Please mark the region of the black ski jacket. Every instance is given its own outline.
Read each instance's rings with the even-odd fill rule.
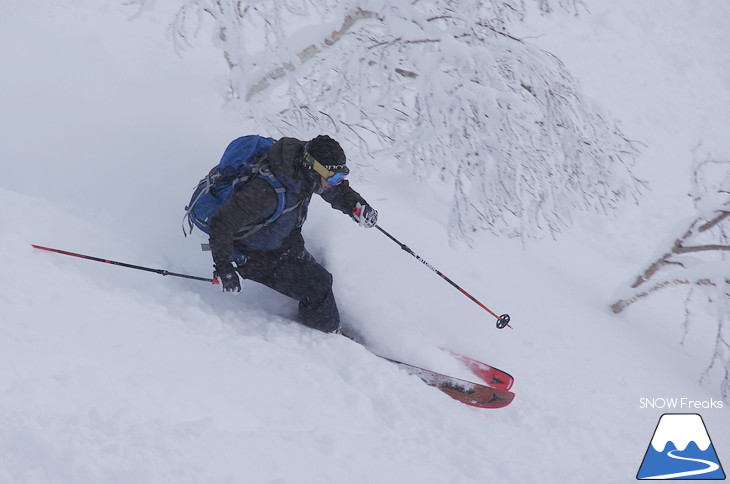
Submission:
[[[222,206],[210,221],[210,245],[214,264],[219,272],[230,270],[236,249],[250,258],[262,257],[273,260],[293,248],[303,248],[304,241],[301,235],[301,228],[306,218],[309,202],[313,194],[317,193],[334,208],[350,215],[358,202],[364,204],[365,200],[353,189],[346,180],[335,186],[323,191],[320,176],[303,163],[303,153],[305,142],[292,138],[282,138],[275,143],[267,153],[265,162],[271,171],[286,188],[286,206],[288,210],[272,223],[243,239],[234,239],[235,234],[244,227],[273,214],[277,206],[278,198],[272,185],[264,178],[258,176],[239,188],[226,204]]]

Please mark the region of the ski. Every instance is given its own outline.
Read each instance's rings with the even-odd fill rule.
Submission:
[[[513,401],[515,394],[509,391],[490,387],[485,385],[464,380],[412,365],[388,358],[382,357],[396,365],[410,374],[417,376],[428,385],[437,388],[454,399],[470,406],[481,408],[501,408],[507,406]]]
[[[360,345],[376,356],[392,363],[410,374],[417,376],[425,383],[440,390],[454,399],[470,406],[481,408],[501,408],[507,406],[513,401],[515,394],[506,388],[498,388],[461,379],[413,365],[377,354],[372,350],[357,336],[342,332],[343,336]],[[506,373],[499,370],[500,374],[509,376],[509,383],[504,382],[503,386],[511,386],[513,379]],[[458,353],[450,352],[458,357]],[[480,375],[486,375],[483,371]],[[482,364],[487,367],[490,365]]]
[[[475,359],[442,347],[441,349],[445,351],[462,363],[478,378],[484,382],[488,386],[500,390],[509,391],[514,383],[514,379],[509,373]]]

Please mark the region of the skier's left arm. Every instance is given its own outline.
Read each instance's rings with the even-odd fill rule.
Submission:
[[[377,225],[378,212],[371,206],[367,202],[357,191],[350,187],[348,180],[344,180],[339,184],[323,191],[320,196],[334,208],[350,216],[360,225],[368,228]]]

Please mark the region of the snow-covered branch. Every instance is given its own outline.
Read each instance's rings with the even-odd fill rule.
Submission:
[[[271,86],[271,82],[284,76],[287,71],[294,71],[298,69],[300,65],[312,59],[324,49],[331,46],[341,38],[354,24],[357,20],[376,17],[376,13],[357,8],[350,13],[346,15],[340,28],[328,35],[317,44],[312,44],[297,52],[298,61],[296,64],[290,61],[280,66],[275,66],[272,70],[265,74],[263,78],[251,86],[245,94],[245,99],[249,100],[255,95],[263,91]]]
[[[403,169],[451,194],[451,233],[467,240],[474,231],[487,230],[499,235],[533,237],[560,232],[580,211],[606,214],[623,203],[637,201],[642,184],[630,172],[638,150],[613,121],[582,95],[577,82],[559,59],[510,33],[510,26],[527,15],[523,0],[472,2],[464,0],[397,2],[385,0],[184,0],[171,27],[179,48],[186,48],[192,35],[209,19],[230,70],[228,100],[269,134],[305,137],[327,131],[375,168],[380,152],[394,153]],[[577,13],[582,4],[579,0],[534,0],[543,14],[559,8]]]
[[[621,290],[622,296],[610,306],[614,312],[619,313],[632,304],[653,294],[664,288],[681,285],[690,287],[685,303],[685,337],[694,320],[699,320],[698,313],[709,314],[718,322],[712,356],[703,378],[708,379],[712,370],[717,369],[722,372],[721,393],[727,401],[730,397],[730,308],[727,301],[730,296],[730,264],[727,260],[727,252],[730,248],[730,162],[707,160],[695,164],[693,180],[693,196],[697,213],[688,226],[657,259],[652,262],[640,273],[629,287]]]

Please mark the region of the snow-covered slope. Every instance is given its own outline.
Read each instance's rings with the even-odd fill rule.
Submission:
[[[482,236],[473,247],[449,246],[439,201],[424,187],[397,171],[352,174],[353,185],[381,211],[381,225],[496,311],[511,313],[514,329],[496,330],[489,316],[376,231],[362,229],[315,199],[306,228],[308,247],[334,273],[335,289],[346,323],[363,334],[378,352],[460,376],[467,374],[437,347],[443,344],[504,368],[515,375],[516,402],[504,409],[489,412],[463,406],[342,337],[312,332],[291,321],[296,304],[250,282],[240,296],[222,295],[216,287],[34,251],[31,242],[128,262],[207,276],[211,269],[208,255],[199,251],[200,233],[184,240],[179,224],[190,189],[232,138],[253,128],[222,112],[218,95],[225,68],[218,52],[204,45],[176,58],[166,38],[164,11],[128,22],[129,10],[84,0],[30,2],[11,0],[0,18],[0,48],[5,64],[0,82],[1,105],[0,252],[0,483],[337,483],[632,482],[662,410],[641,408],[641,398],[680,397],[703,402],[719,399],[714,387],[696,383],[708,357],[691,344],[677,346],[677,304],[665,299],[649,300],[618,318],[607,309],[615,287],[637,269],[685,207],[682,191],[694,136],[678,137],[710,112],[718,124],[727,112],[674,103],[675,125],[663,111],[654,84],[674,98],[690,88],[675,83],[677,44],[657,44],[654,63],[641,72],[641,61],[619,70],[627,56],[578,48],[615,43],[620,52],[634,52],[654,38],[646,34],[657,5],[635,6],[625,16],[606,9],[579,20],[559,15],[551,25],[534,20],[529,29],[550,32],[543,40],[584,80],[587,91],[624,120],[626,130],[650,144],[641,175],[658,188],[647,197],[646,208],[626,210],[618,219],[584,221],[555,242],[531,243],[525,250],[519,242]],[[661,19],[680,7],[685,29],[673,29],[693,42],[686,52],[707,69],[715,65],[711,40],[725,30],[671,1]],[[721,409],[683,409],[702,413],[721,461],[729,461],[728,405]],[[594,73],[596,55],[613,80]],[[712,83],[720,101],[730,94]],[[655,82],[631,83],[650,74]],[[586,42],[569,44],[573,32]],[[708,129],[708,137],[720,148],[720,140]],[[658,159],[671,156],[670,170]],[[634,101],[613,105],[622,95]]]

